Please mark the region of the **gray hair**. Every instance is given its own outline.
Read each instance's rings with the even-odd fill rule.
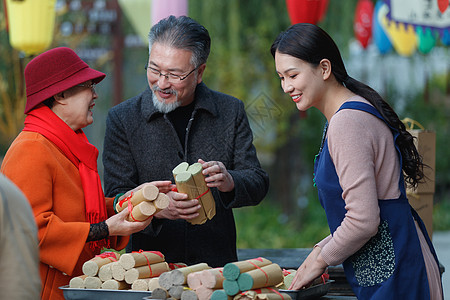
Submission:
[[[149,55],[154,43],[160,43],[168,45],[175,48],[191,51],[192,53],[191,63],[196,67],[206,62],[210,52],[210,44],[211,42],[209,34],[206,28],[194,20],[186,16],[174,17],[176,16],[170,16],[164,19],[163,19],[153,26],[150,31],[148,36],[149,46]]]

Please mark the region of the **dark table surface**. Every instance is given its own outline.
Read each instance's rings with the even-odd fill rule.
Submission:
[[[279,249],[238,249],[238,260],[245,260],[259,257],[263,257],[279,265],[283,269],[293,269],[297,270],[300,265],[306,258],[312,250],[311,248],[283,248]],[[328,291],[327,295],[318,299],[331,299],[352,300],[356,299],[349,285],[346,280],[342,265],[331,266],[327,269],[330,276],[330,280],[333,280]]]
[[[277,264],[284,269],[297,269],[306,258],[312,250],[311,248],[283,248],[279,249],[238,249],[238,260],[244,260],[259,257],[263,257]],[[342,265],[328,267],[328,272],[331,280],[333,280],[326,296],[319,298],[320,299],[352,300],[357,299],[351,289],[346,279]],[[440,265],[440,270],[442,274],[445,270],[444,266]]]

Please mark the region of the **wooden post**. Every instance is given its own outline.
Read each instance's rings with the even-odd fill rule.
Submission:
[[[133,206],[133,207],[144,201],[151,201],[156,200],[159,194],[159,190],[156,186],[152,185],[147,185],[137,191],[130,197],[130,201]],[[116,211],[119,212],[128,207],[128,201],[119,201],[116,205]]]
[[[195,163],[188,167],[188,172],[192,174],[195,184],[198,190],[199,195],[204,195],[199,199],[203,208],[208,219],[212,219],[216,214],[216,210],[215,201],[211,192],[207,186],[205,181],[205,177],[202,172],[204,167],[199,163]]]
[[[85,262],[82,267],[82,270],[85,275],[92,276],[96,276],[99,270],[102,266],[118,260],[120,256],[120,254],[116,252],[105,252]]]
[[[80,275],[82,276],[73,277],[69,282],[69,287],[72,288],[76,288],[83,289],[85,288],[84,283],[84,279],[89,276],[85,275]]]
[[[159,263],[142,266],[130,269],[125,272],[125,281],[130,284],[132,284],[135,280],[144,278],[148,278],[157,277],[166,272],[169,270],[168,265],[166,262],[161,262]]]
[[[141,252],[125,253],[120,257],[119,262],[124,268],[124,269],[128,270],[134,267],[138,267],[140,266],[162,262],[165,260],[164,256],[161,252],[153,251],[145,251]]]
[[[199,197],[199,193],[197,188],[193,177],[191,173],[187,172],[182,172],[177,175],[175,179],[176,184],[179,192],[187,194],[189,199],[195,199]],[[192,224],[202,224],[206,222],[207,218],[203,207],[198,210],[199,215],[195,218],[188,221]],[[201,202],[200,198],[199,200],[200,204]]]
[[[130,288],[130,285],[123,281],[119,281],[112,279],[111,279],[102,283],[101,287],[102,289],[121,290],[126,290]]]
[[[187,276],[191,273],[200,271],[211,268],[205,263],[200,263],[198,264],[192,265],[187,267],[174,270],[171,271],[170,280],[171,278],[172,285],[185,285],[187,282]]]

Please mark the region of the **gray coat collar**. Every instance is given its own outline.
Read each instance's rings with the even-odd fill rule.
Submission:
[[[217,116],[218,110],[216,104],[214,100],[211,92],[203,82],[197,85],[195,93],[195,107],[193,111],[204,110],[210,113],[214,116]],[[149,121],[163,114],[157,110],[153,104],[152,97],[152,90],[148,87],[141,95],[142,99],[141,104],[141,110],[143,115],[147,121]]]

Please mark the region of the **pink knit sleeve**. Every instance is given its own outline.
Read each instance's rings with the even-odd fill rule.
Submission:
[[[345,202],[346,215],[341,224],[326,243],[319,243],[322,248],[321,254],[325,262],[330,265],[338,265],[357,251],[373,236],[377,233],[379,222],[379,212],[378,199],[392,199],[398,197],[398,161],[395,165],[396,155],[392,135],[388,127],[380,120],[371,114],[357,110],[345,109],[335,114],[330,121],[328,132],[328,148],[343,190],[342,196]],[[391,179],[395,173],[396,180]]]
[[[322,250],[326,244],[331,240],[332,236],[330,235],[329,235],[315,245],[316,246],[320,247]]]

